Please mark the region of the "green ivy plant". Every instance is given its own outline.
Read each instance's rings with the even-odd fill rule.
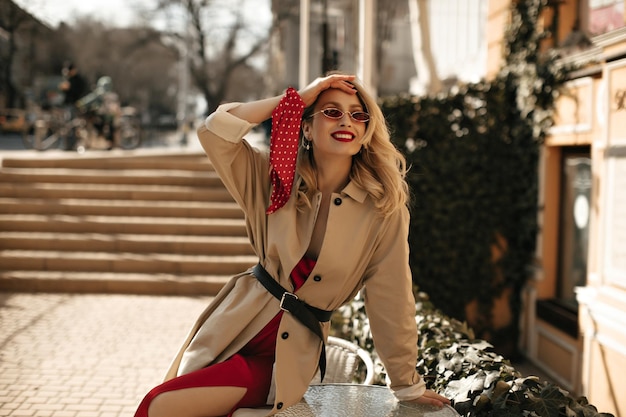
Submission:
[[[598,412],[597,408],[589,403],[585,397],[573,398],[569,393],[550,382],[542,381],[536,376],[523,376],[502,356],[492,351],[492,345],[485,341],[475,338],[471,329],[464,323],[447,316],[435,308],[425,293],[416,292],[416,323],[419,333],[417,370],[424,379],[428,388],[441,393],[452,400],[454,408],[464,417],[511,417],[526,416],[549,417],[614,417],[610,414]],[[375,365],[375,384],[384,385],[386,375],[384,367],[375,351],[363,300],[358,296],[354,301],[336,312],[332,321],[333,334],[352,341],[369,351]]]
[[[449,316],[469,321],[478,335],[496,346],[497,351],[511,357],[516,355],[522,289],[532,274],[537,231],[538,166],[540,147],[552,122],[555,101],[569,70],[559,65],[555,54],[540,51],[537,46],[546,35],[538,29],[537,21],[548,0],[529,0],[513,4],[511,24],[506,34],[506,50],[503,68],[494,80],[457,86],[447,93],[433,97],[398,96],[383,98],[381,104],[398,147],[402,149],[411,167],[408,180],[413,196],[410,231],[411,267],[415,283]],[[511,319],[506,325],[494,324],[493,305],[498,297],[506,297]],[[477,306],[468,318],[468,306]]]

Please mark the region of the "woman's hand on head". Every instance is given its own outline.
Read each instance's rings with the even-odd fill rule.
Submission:
[[[356,90],[350,82],[355,79],[355,75],[336,74],[318,78],[298,92],[307,107],[313,104],[322,92],[330,88],[335,88],[351,94],[356,94]]]
[[[426,390],[423,395],[413,400],[408,401],[408,402],[420,404],[430,405],[441,408],[445,405],[449,405],[451,404],[450,400],[443,396],[442,396],[431,390]]]

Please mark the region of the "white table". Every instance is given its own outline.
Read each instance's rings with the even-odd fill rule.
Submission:
[[[389,388],[381,386],[346,384],[324,384],[310,386],[301,402],[275,415],[285,417],[430,417],[458,417],[459,415],[451,406],[445,406],[440,409],[435,407],[398,401]]]

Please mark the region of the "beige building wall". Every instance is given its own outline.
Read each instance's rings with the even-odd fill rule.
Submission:
[[[580,305],[580,323],[584,338],[582,381],[583,393],[605,410],[617,415],[626,415],[626,398],[624,391],[626,376],[622,370],[626,368],[626,104],[626,36],[606,49],[612,51],[621,50],[621,57],[601,63],[601,78],[598,83],[597,114],[598,133],[593,142],[594,164],[594,178],[597,189],[595,203],[592,209],[594,224],[593,240],[589,255],[591,260],[587,286],[579,290],[578,297]]]
[[[487,29],[486,33],[487,41],[487,60],[486,75],[487,79],[493,79],[502,65],[503,59],[503,47],[505,30],[510,18],[510,8],[511,0],[489,0],[489,7],[487,15]]]

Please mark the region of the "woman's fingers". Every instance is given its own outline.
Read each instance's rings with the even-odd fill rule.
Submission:
[[[354,75],[334,74],[329,76],[318,78],[306,87],[298,92],[307,107],[314,103],[318,96],[324,91],[330,88],[336,88],[348,93],[356,93],[356,91],[350,82],[355,79]]]
[[[340,81],[334,82],[331,86],[332,88],[336,88],[344,91],[350,93],[356,93],[356,90],[352,84],[346,80],[342,80]]]
[[[446,405],[450,405],[450,400],[440,395],[435,392],[430,390],[426,390],[424,394],[420,397],[411,401],[416,403],[423,404],[432,405],[440,408]]]
[[[353,89],[353,86],[348,82],[355,79],[354,75],[334,74],[318,79],[320,81],[321,89],[319,92],[323,91],[329,88]]]

